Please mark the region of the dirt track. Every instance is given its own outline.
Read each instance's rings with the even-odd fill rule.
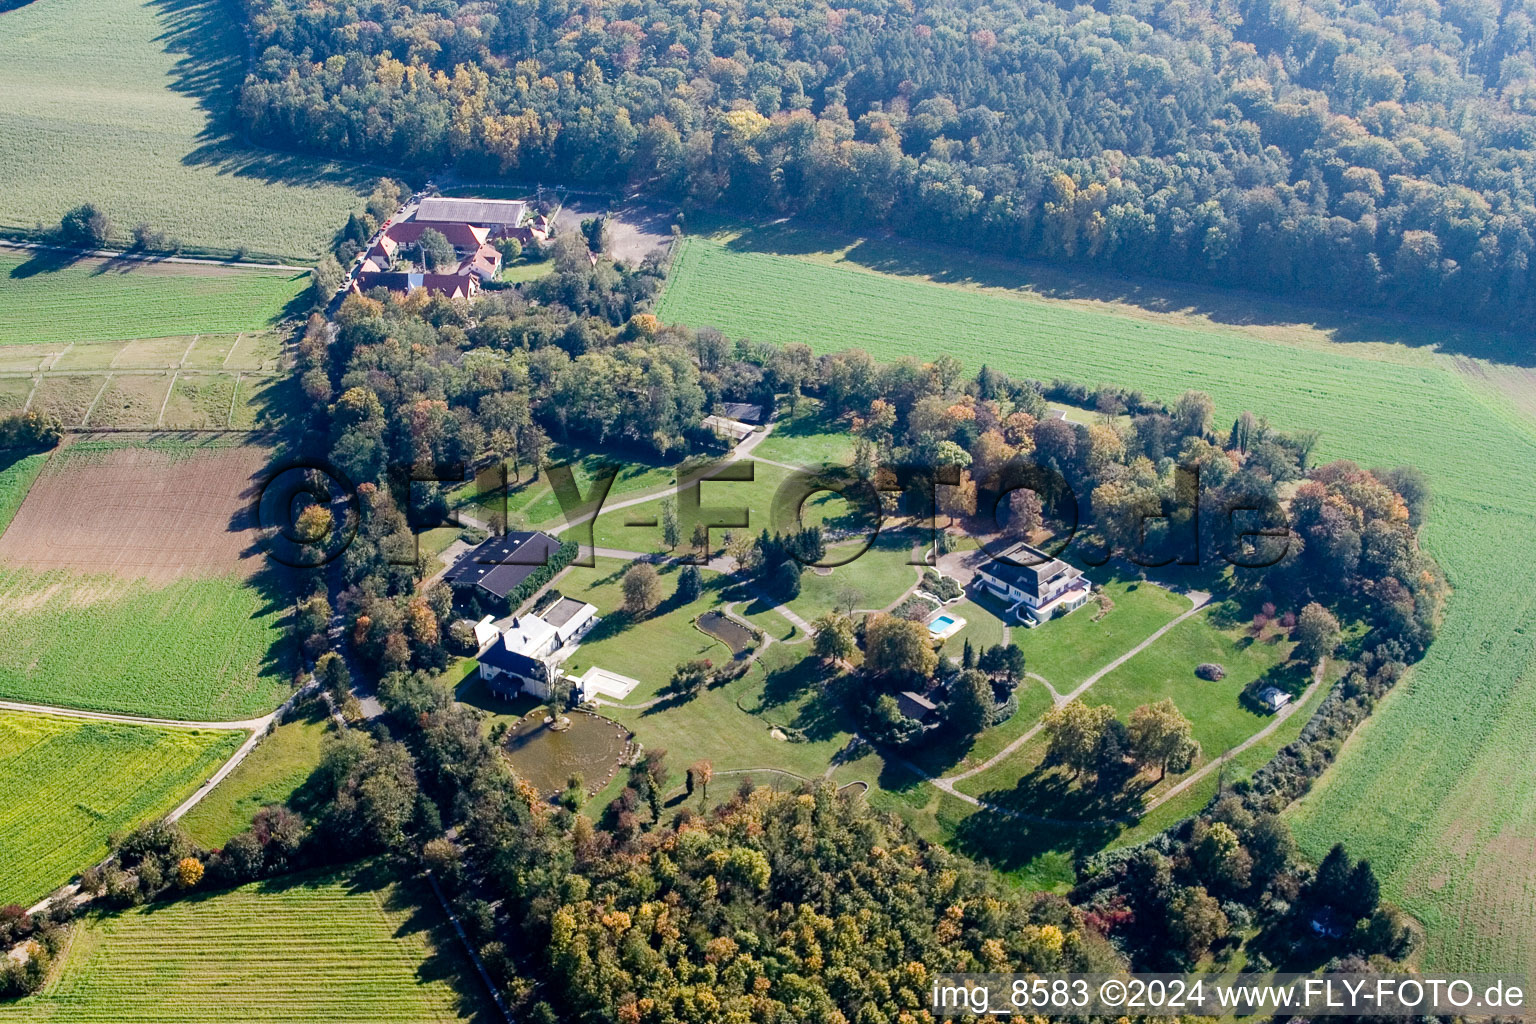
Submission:
[[[39,570],[66,569],[167,582],[183,576],[221,575],[257,569],[264,559],[241,557],[255,543],[248,508],[260,472],[271,453],[259,445],[238,445],[183,453],[129,447],[87,453],[73,445],[56,452],[33,485],[16,516],[0,538],[0,561]]]

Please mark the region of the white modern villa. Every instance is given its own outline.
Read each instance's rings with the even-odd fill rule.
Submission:
[[[1008,613],[1015,615],[1024,626],[1032,627],[1047,621],[1053,614],[1070,612],[1087,602],[1092,585],[1080,570],[1021,541],[1013,545],[977,570],[975,579],[990,592],[1008,604]]]
[[[580,640],[599,620],[593,605],[563,596],[558,602],[541,616],[526,614],[514,617],[504,628],[498,628],[488,617],[476,625],[476,638],[481,647],[478,657],[480,677],[489,684],[492,691],[510,697],[520,690],[542,700],[551,699],[553,682],[560,677],[560,664],[576,649]]]

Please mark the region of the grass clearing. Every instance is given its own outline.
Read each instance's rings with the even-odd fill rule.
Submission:
[[[1109,612],[1096,619],[1100,609],[1092,601],[1068,615],[1031,629],[1016,626],[1012,631],[1013,643],[1025,653],[1027,670],[1045,677],[1057,691],[1064,694],[1192,606],[1189,599],[1160,587],[1135,580],[1110,579],[1102,584],[1102,593],[1114,604]],[[1105,574],[1101,571],[1089,575],[1097,582]],[[991,606],[990,595],[980,598]]]
[[[1454,587],[1442,633],[1425,658],[1344,749],[1338,762],[1290,813],[1301,847],[1316,859],[1336,840],[1372,861],[1388,896],[1426,923],[1428,935],[1422,966],[1429,969],[1536,970],[1536,922],[1528,912],[1536,891],[1536,782],[1524,763],[1536,717],[1536,579],[1507,568],[1536,562],[1536,425],[1518,399],[1526,393],[1527,368],[1477,361],[1473,374],[1448,349],[1521,364],[1527,360],[1501,339],[1450,325],[1346,317],[1319,328],[1278,304],[1193,289],[1176,293],[1198,312],[1162,314],[1134,282],[1078,282],[1027,267],[898,244],[761,232],[732,239],[689,238],[681,245],[658,314],[665,320],[716,326],[731,336],[777,342],[804,341],[820,353],[858,345],[879,359],[932,356],[935,324],[943,325],[948,350],[973,371],[983,362],[1013,375],[1127,385],[1168,400],[1193,387],[1212,394],[1218,423],[1248,408],[1282,429],[1316,428],[1322,434],[1313,461],[1347,457],[1365,465],[1415,464],[1428,474],[1436,496],[1423,537]],[[1107,297],[1051,302],[1039,292]]]
[[[127,240],[132,226],[142,221],[181,240],[189,249],[223,255],[244,247],[253,254],[310,260],[320,257],[336,228],[359,203],[378,173],[294,155],[269,153],[245,146],[228,133],[225,115],[243,77],[246,48],[235,13],[215,0],[167,5],[139,0],[36,0],[4,15],[0,38],[0,91],[8,100],[0,114],[0,179],[7,183],[0,201],[0,229],[30,231],[36,223],[55,224],[66,210],[84,201],[96,202],[114,223],[113,240]]]
[[[105,375],[90,375],[69,374],[45,376],[39,381],[32,396],[31,407],[35,411],[52,413],[65,425],[75,426],[80,424],[106,383]]]
[[[172,375],[168,373],[149,374],[136,373],[132,374],[113,374],[91,411],[87,425],[103,428],[122,428],[154,426],[158,420],[172,382]]]
[[[340,871],[285,877],[221,893],[196,896],[89,919],[78,925],[61,968],[39,995],[0,1007],[0,1022],[89,1022],[216,1024],[231,1022],[360,1021],[423,1024],[488,1018],[479,981],[463,961],[455,939],[430,892],[418,883],[390,882],[383,870],[356,865]]]
[[[308,286],[308,273],[83,259],[70,262],[0,250],[0,346],[64,346],[73,343],[85,351],[72,351],[60,361],[60,369],[77,368],[106,368],[100,357],[106,349],[79,343],[136,342],[117,350],[130,357],[145,347],[157,350],[170,362],[176,361],[195,335],[205,329],[212,332],[265,331]],[[170,352],[175,343],[164,339],[182,338],[180,349]],[[4,15],[7,23],[17,12]]]
[[[0,903],[29,905],[108,853],[108,837],[168,811],[197,788],[245,739],[243,732],[165,728],[0,712],[0,787],[8,796],[0,805]]]
[[[822,575],[812,568],[802,572],[800,595],[788,603],[789,607],[808,621],[812,621],[838,607],[843,591],[856,592],[859,596],[856,607],[863,609],[883,609],[895,603],[920,581],[922,567],[910,565],[915,533],[905,530],[881,531],[873,545],[851,561],[833,568],[829,575]],[[828,547],[826,561],[833,561],[851,557],[863,547],[863,540]]]
[[[300,713],[272,730],[236,768],[180,820],[194,840],[208,848],[218,848],[235,835],[248,828],[255,813],[264,806],[288,804],[295,799],[320,763],[324,739],[333,726],[321,701],[310,701]]]
[[[708,658],[720,664],[732,657],[726,645],[693,626],[694,617],[721,604],[720,578],[716,574],[705,572],[705,590],[697,600],[685,605],[676,602],[675,591],[678,567],[669,565],[660,569],[663,601],[650,616],[635,622],[623,609],[622,578],[630,563],[610,558],[597,558],[595,568],[572,567],[556,584],[561,594],[594,604],[603,618],[588,634],[564,666],[567,673],[578,676],[592,664],[640,680],[641,684],[625,701],[633,705],[654,696],[670,679],[676,665],[697,658]]]

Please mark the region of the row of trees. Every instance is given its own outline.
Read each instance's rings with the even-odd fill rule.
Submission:
[[[831,11],[802,0],[724,11],[643,0],[622,11],[594,12],[568,0],[533,7],[516,0],[448,0],[425,8],[389,0],[260,0],[246,9],[257,61],[240,94],[239,115],[256,138],[430,171],[455,162],[474,175],[643,186],[696,207],[723,205],[754,215],[810,214],[822,221],[1062,261],[1367,304],[1418,306],[1515,325],[1531,313],[1536,290],[1529,271],[1536,227],[1533,11],[1530,2],[1455,5],[1434,15],[1301,2],[1185,3],[1173,9],[1143,0],[1088,14],[1036,0],[914,7],[886,0]]]
[[[1086,774],[1093,777],[1095,788],[1110,792],[1120,789],[1134,771],[1156,767],[1159,781],[1171,770],[1178,773],[1189,769],[1200,757],[1200,746],[1193,736],[1192,723],[1182,714],[1172,700],[1166,699],[1138,707],[1131,712],[1128,724],[1120,722],[1112,705],[1088,705],[1079,699],[1049,710],[1042,719],[1048,741],[1047,762],[1067,766],[1076,778]]]

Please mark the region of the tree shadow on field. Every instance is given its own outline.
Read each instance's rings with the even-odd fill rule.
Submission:
[[[21,280],[44,274],[49,274],[65,270],[86,258],[82,253],[72,250],[44,248],[31,251],[29,257],[10,271],[8,276],[12,279]]]
[[[1349,310],[1315,303],[1302,296],[1285,296],[1099,270],[1083,271],[1024,259],[917,242],[892,236],[866,237],[805,228],[788,220],[748,226],[727,245],[732,250],[794,256],[843,251],[848,263],[893,275],[924,277],[937,283],[1017,290],[1045,298],[1094,301],[1135,307],[1146,312],[1195,316],[1229,327],[1312,326],[1327,333],[1334,342],[1402,344],[1525,367],[1536,366],[1536,352],[1520,334],[1427,314],[1394,312],[1390,307]]]
[[[164,31],[155,40],[177,58],[170,87],[197,100],[207,120],[198,137],[199,145],[183,158],[183,164],[215,166],[221,173],[252,177],[272,184],[305,185],[330,184],[366,191],[378,176],[379,170],[332,162],[305,155],[257,149],[242,134],[234,111],[248,63],[255,58],[241,30],[244,15],[232,0],[151,0]]]

